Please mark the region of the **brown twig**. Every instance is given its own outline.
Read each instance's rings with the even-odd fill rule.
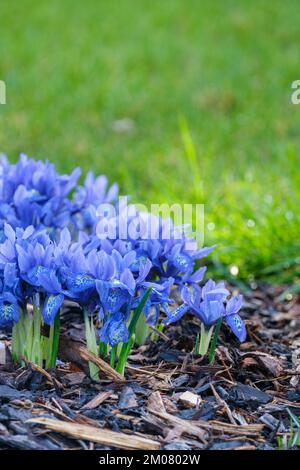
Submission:
[[[160,442],[132,434],[128,434],[115,432],[105,429],[101,429],[91,426],[68,422],[63,422],[47,418],[35,418],[27,421],[27,422],[41,425],[53,431],[67,435],[71,438],[94,442],[104,445],[129,450],[159,450],[161,446]]]
[[[210,387],[215,397],[218,404],[224,408],[228,417],[230,421],[233,425],[236,425],[236,422],[233,417],[230,409],[226,402],[220,397],[215,388],[213,384],[210,384]]]

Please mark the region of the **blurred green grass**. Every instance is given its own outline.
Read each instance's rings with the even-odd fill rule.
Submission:
[[[291,282],[300,273],[299,212],[300,175],[299,171],[300,139],[300,108],[290,104],[291,82],[299,78],[300,6],[297,0],[287,2],[263,0],[242,1],[178,0],[149,2],[145,0],[71,1],[2,0],[0,7],[1,22],[0,39],[0,78],[7,84],[7,105],[0,107],[0,149],[14,161],[22,150],[28,155],[53,160],[61,171],[69,171],[76,165],[108,175],[111,181],[118,181],[123,194],[133,194],[133,200],[145,203],[181,202],[205,203],[205,242],[219,245],[214,254],[214,267],[222,275],[228,275],[228,267],[238,265],[240,278],[272,278]],[[186,122],[194,147],[196,160],[191,161],[187,155],[180,122]]]

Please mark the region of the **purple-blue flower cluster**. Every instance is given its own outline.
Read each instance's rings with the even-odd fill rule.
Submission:
[[[78,185],[80,170],[76,169],[69,175],[59,175],[51,163],[31,160],[22,154],[17,164],[12,165],[3,157],[0,169],[0,327],[19,322],[20,312],[26,312],[26,305],[32,304],[38,294],[41,304],[44,324],[52,325],[65,299],[75,301],[90,315],[97,314],[100,327],[99,335],[100,341],[113,346],[129,341],[128,325],[131,315],[151,287],[143,310],[147,323],[156,326],[161,311],[165,313],[165,325],[180,319],[187,311],[194,313],[206,327],[213,325],[222,317],[238,338],[243,341],[246,335],[245,327],[238,313],[242,304],[241,295],[228,300],[229,293],[223,283],[216,284],[210,280],[200,289],[199,284],[205,275],[206,267],[199,267],[199,261],[211,252],[213,248],[190,249],[190,239],[182,232],[178,237],[178,227],[174,227],[172,221],[134,210],[134,206],[117,206],[118,188],[116,184],[109,188],[105,176],[96,178],[89,172],[83,186]],[[174,302],[172,292],[180,289],[183,303],[177,308],[171,307]],[[107,204],[113,204],[117,211],[110,215],[105,209]]]
[[[37,229],[47,227],[50,233],[58,229],[68,226],[77,230],[91,228],[97,221],[96,209],[100,203],[114,202],[118,195],[118,187],[115,183],[110,189],[105,176],[94,177],[92,172],[88,173],[83,186],[76,184],[81,174],[80,168],[76,168],[70,175],[61,175],[57,173],[54,165],[48,162],[37,161],[30,159],[22,153],[19,160],[16,164],[10,164],[4,155],[0,160],[0,230],[6,222],[14,228],[20,227],[25,228],[32,225]]]
[[[230,293],[225,287],[223,282],[217,284],[213,281],[209,279],[202,289],[196,284],[189,287],[185,286],[182,288],[181,295],[183,302],[180,306],[173,310],[168,312],[167,316],[162,322],[167,325],[178,320],[188,311],[192,312],[208,328],[217,323],[220,318],[224,318],[227,324],[240,341],[243,342],[246,337],[246,329],[244,323],[238,313],[242,307],[243,299],[241,295],[232,297],[228,300]]]

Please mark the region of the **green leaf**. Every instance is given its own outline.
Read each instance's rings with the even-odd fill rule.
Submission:
[[[148,299],[152,289],[152,287],[148,288],[138,306],[135,311],[130,323],[128,329],[130,335],[134,333],[136,328],[137,323],[141,314]]]
[[[210,347],[209,356],[209,363],[212,364],[213,364],[214,361],[215,351],[221,327],[223,318],[221,317],[218,322],[215,330],[212,342]]]
[[[287,410],[287,411],[290,417],[294,423],[295,423],[297,427],[300,427],[300,419],[293,413],[291,411],[288,407]]]
[[[152,287],[148,288],[138,306],[135,310],[131,320],[128,328],[129,334],[129,341],[123,344],[119,357],[118,362],[116,369],[118,372],[123,374],[126,362],[132,348],[134,344],[135,336],[135,331],[138,321],[152,289]]]
[[[98,350],[96,336],[95,328],[93,322],[93,318],[89,316],[87,310],[84,309],[85,334],[86,336],[87,348],[88,350],[96,355],[98,354]],[[99,380],[99,369],[95,364],[90,361],[89,364],[90,377],[94,380],[97,381]]]

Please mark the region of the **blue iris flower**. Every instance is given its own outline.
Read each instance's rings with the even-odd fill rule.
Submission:
[[[145,315],[147,323],[152,326],[154,326],[157,324],[160,312],[162,310],[166,313],[168,313],[170,304],[174,303],[174,300],[170,298],[170,291],[174,281],[173,277],[169,279],[159,284],[159,283],[145,281],[140,283],[140,289],[139,294],[135,300],[134,300],[132,308],[136,308],[139,304],[148,289],[151,288],[151,291],[143,309],[143,314]]]
[[[116,312],[109,317],[105,322],[103,327],[99,331],[100,341],[101,341],[114,347],[115,346],[120,343],[124,343],[128,342],[129,338],[129,333],[126,324],[126,318],[122,312]]]
[[[65,297],[61,284],[58,278],[56,270],[52,269],[45,268],[36,275],[37,281],[38,286],[46,293],[46,297],[43,304],[42,313],[43,318],[45,323],[52,326],[54,320],[62,305],[64,301]]]
[[[98,254],[98,262],[97,269],[94,265],[95,255],[88,257],[90,269],[96,276],[96,281],[95,283],[99,298],[100,303],[104,310],[114,314],[119,311],[121,307],[135,295],[136,282],[132,273],[129,267],[135,258],[135,252],[129,252],[123,257],[115,249],[110,256],[102,250]]]
[[[113,278],[107,281],[96,280],[96,288],[99,295],[99,299],[101,304],[103,308],[111,313],[115,313],[120,310],[120,308],[134,296],[135,288],[135,282],[132,273],[127,269],[121,276],[120,280]]]
[[[39,278],[40,273],[48,273],[48,271],[54,267],[54,249],[55,247],[53,243],[45,232],[40,232],[34,239],[26,240],[22,240],[16,243],[17,258],[21,276],[29,285],[36,287],[40,287]]]
[[[198,261],[208,255],[214,247],[195,249],[190,248],[191,241],[185,233],[185,227],[175,227],[171,219],[164,219],[145,212],[140,212],[132,205],[122,204],[116,207],[118,188],[116,184],[109,188],[106,177],[102,176],[96,177],[89,172],[82,187],[76,184],[81,171],[76,169],[69,175],[58,175],[54,166],[48,162],[36,161],[22,154],[17,164],[11,164],[4,158],[0,159],[0,326],[19,321],[19,306],[23,308],[38,292],[44,301],[42,313],[45,323],[51,325],[66,298],[76,301],[88,312],[94,312],[97,308],[103,324],[100,334],[101,341],[114,345],[128,341],[127,323],[131,312],[137,306],[150,286],[151,291],[143,310],[149,324],[156,325],[161,309],[166,313],[165,324],[171,323],[182,317],[187,310],[192,311],[207,328],[214,325],[220,318],[224,319],[237,337],[242,341],[246,335],[245,326],[238,313],[242,305],[242,296],[237,296],[228,300],[229,293],[224,284],[208,281],[201,290],[198,285],[203,279],[207,267],[198,265]],[[172,287],[181,289],[183,304],[172,311],[169,307],[173,302],[171,292]],[[99,237],[98,230],[104,220],[110,228],[116,225],[114,237]],[[99,215],[106,203],[114,203],[117,212],[113,215]]]
[[[30,225],[37,227],[46,226],[52,228],[61,228],[67,224],[70,220],[72,208],[72,204],[68,197],[71,191],[75,188],[80,172],[79,168],[75,169],[71,175],[59,175],[56,171],[54,165],[47,162],[35,161],[22,154],[17,164],[13,165],[9,164],[5,157],[1,159],[0,188],[0,212],[5,218],[6,222],[10,223],[14,227],[26,227]]]
[[[77,186],[73,199],[72,216],[73,221],[77,228],[81,230],[92,228],[98,220],[97,212],[97,208],[100,204],[107,203],[112,203],[117,200],[118,192],[118,185],[115,184],[108,188],[108,182],[106,177],[102,175],[95,178],[94,173],[90,172],[87,175],[83,186]]]

